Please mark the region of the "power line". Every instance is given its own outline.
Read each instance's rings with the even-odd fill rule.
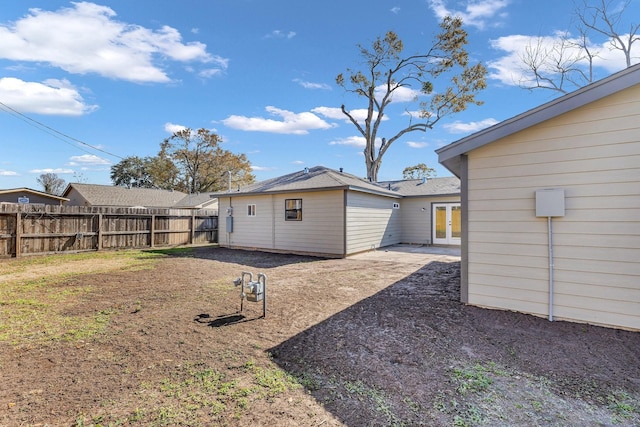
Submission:
[[[83,148],[69,142],[62,138],[63,137],[80,144],[113,157],[123,160],[123,157],[99,148],[59,131],[20,112],[7,105],[0,101],[0,109],[11,115],[24,121],[28,124],[64,142],[90,154],[90,152]]]

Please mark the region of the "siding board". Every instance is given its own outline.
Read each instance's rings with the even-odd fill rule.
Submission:
[[[628,89],[476,149],[468,153],[468,272],[469,302],[476,305],[521,311],[543,316],[548,315],[548,254],[546,218],[535,218],[535,190],[547,188],[563,188],[565,192],[565,217],[553,219],[555,295],[554,317],[640,330],[640,85]]]
[[[266,195],[237,195],[232,197],[234,224],[232,233],[225,233],[225,218],[221,219],[220,245],[227,246],[325,255],[342,256],[344,252],[342,235],[343,225],[343,192],[339,190]],[[302,199],[302,221],[285,221],[285,199]],[[224,216],[230,201],[229,197],[219,197],[219,210]],[[247,216],[248,204],[256,204],[256,216]]]
[[[347,196],[347,215],[349,219],[346,232],[347,254],[351,254],[391,245],[400,243],[402,239],[401,209],[393,209],[393,203],[399,200],[362,193],[349,192]]]

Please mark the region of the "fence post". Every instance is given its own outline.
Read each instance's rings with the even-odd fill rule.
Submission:
[[[155,223],[156,215],[154,214],[151,215],[150,235],[150,248],[153,248],[155,245]]]
[[[195,239],[195,210],[192,210],[191,212],[190,225],[190,229],[189,244],[193,244]]]
[[[101,212],[98,214],[97,233],[97,246],[96,250],[99,251],[102,249],[103,229],[102,231],[103,219],[103,215]]]
[[[21,246],[22,224],[22,213],[20,208],[16,213],[16,218],[15,225],[16,223],[15,236],[15,254],[16,258],[21,257]]]

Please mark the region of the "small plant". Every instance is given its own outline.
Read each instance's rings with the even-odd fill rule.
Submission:
[[[609,406],[614,412],[618,416],[625,418],[629,418],[635,413],[640,414],[640,404],[632,398],[629,394],[623,391],[608,395],[607,399]]]
[[[480,365],[475,365],[474,367],[461,369],[456,367],[453,371],[454,377],[459,384],[456,390],[461,394],[464,395],[470,392],[477,393],[481,392],[487,389],[489,385],[493,383],[493,379],[487,376],[487,369]]]

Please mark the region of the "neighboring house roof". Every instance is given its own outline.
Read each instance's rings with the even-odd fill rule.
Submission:
[[[53,200],[64,202],[70,200],[66,198],[40,191],[24,187],[20,188],[6,189],[0,189],[0,195],[15,194],[30,194],[46,198],[49,198]]]
[[[608,96],[636,85],[640,83],[640,63],[603,79],[521,114],[459,140],[435,151],[439,156],[439,162],[456,175],[460,177],[460,156],[468,152],[515,133]]]
[[[217,198],[212,198],[211,194],[215,194],[213,193],[206,192],[204,193],[188,194],[172,207],[179,208],[194,208],[198,209],[207,208],[213,208],[217,207]]]
[[[241,187],[234,191],[222,193],[215,193],[210,197],[221,197],[238,195],[259,194],[270,193],[268,194],[294,192],[340,189],[345,189],[393,197],[403,197],[395,191],[391,191],[377,184],[344,172],[337,171],[332,169],[321,166],[317,166],[278,177]]]
[[[453,195],[458,195],[461,193],[460,186],[460,180],[456,177],[442,177],[440,178],[416,179],[378,182],[378,184],[401,194],[406,197],[436,196]]]
[[[131,207],[135,206],[154,207],[161,207],[165,208],[172,207],[186,196],[184,192],[155,189],[139,188],[129,188],[117,186],[100,185],[92,184],[70,183],[65,190],[63,196],[69,196],[72,190],[75,190],[86,202],[92,206],[112,206]]]

